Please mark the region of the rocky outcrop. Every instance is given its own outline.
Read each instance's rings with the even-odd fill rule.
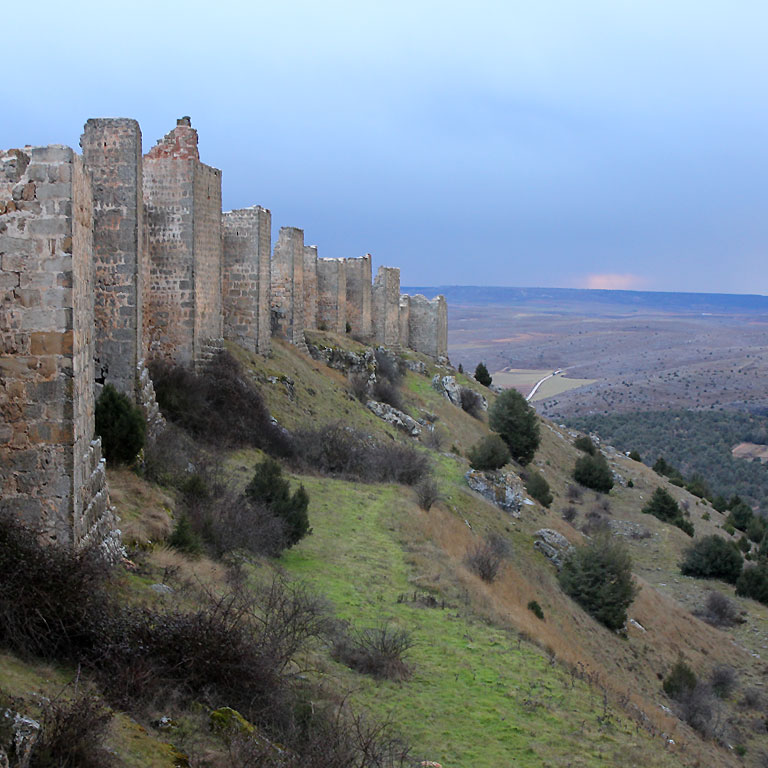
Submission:
[[[519,477],[510,471],[482,471],[471,469],[466,473],[465,477],[470,488],[514,517],[520,517],[520,512],[525,496],[525,492],[523,484]]]
[[[416,420],[403,412],[385,403],[371,400],[366,402],[366,407],[374,413],[378,417],[415,437],[421,433],[421,427]]]
[[[309,353],[313,359],[324,362],[329,367],[350,374],[364,374],[368,375],[374,372],[376,366],[374,349],[369,348],[357,353],[339,347],[329,347],[316,343],[309,343],[308,347]]]
[[[534,535],[538,538],[534,543],[534,547],[541,552],[560,570],[565,560],[571,551],[573,547],[563,535],[551,529],[540,529]]]
[[[41,729],[40,723],[33,719],[7,708],[0,716],[0,768],[28,768],[34,746],[39,737]]]
[[[432,387],[441,394],[453,404],[461,409],[462,406],[462,399],[461,394],[463,387],[457,383],[455,377],[450,375],[442,376],[436,374],[432,380]],[[470,390],[479,398],[480,403],[480,407],[483,411],[487,411],[488,406],[487,399],[474,390]]]

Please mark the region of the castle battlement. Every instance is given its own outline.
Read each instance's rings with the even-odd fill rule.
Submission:
[[[145,361],[157,358],[200,367],[228,338],[254,353],[268,354],[275,334],[306,350],[304,330],[321,328],[397,348],[407,347],[437,357],[447,352],[446,300],[400,296],[400,269],[382,266],[372,282],[372,258],[319,258],[317,245],[305,245],[303,229],[282,226],[272,249],[270,210],[259,205],[222,213],[222,172],[200,161],[197,133],[186,116],[144,156],[139,122],[128,118],[89,119],[81,138],[82,157],[67,146],[25,147],[0,152],[0,505],[39,529],[43,538],[75,546],[109,537],[115,526],[98,439],[94,440],[94,394],[109,382],[143,406],[153,429],[160,421]]]

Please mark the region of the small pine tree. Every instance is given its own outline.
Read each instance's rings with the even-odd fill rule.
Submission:
[[[543,506],[547,508],[551,505],[553,498],[548,482],[540,473],[533,470],[526,470],[525,483],[526,489],[530,496],[538,501]]]
[[[458,372],[459,374],[463,374],[464,372],[463,365],[460,363],[459,362],[458,368]]]
[[[279,463],[271,457],[267,457],[257,465],[252,479],[245,490],[245,496],[255,502],[264,504],[270,512],[285,523],[286,545],[290,547],[312,532],[309,525],[308,512],[309,496],[302,484],[292,495],[290,491],[290,482],[282,476],[282,469]]]
[[[485,365],[483,362],[479,362],[475,370],[474,377],[479,383],[486,387],[490,387],[492,383],[492,378]]]
[[[745,568],[736,583],[736,594],[754,599],[764,604],[768,605],[768,565],[763,561],[756,566]]]
[[[596,491],[604,493],[608,493],[614,485],[613,475],[603,455],[598,452],[594,455],[586,454],[580,457],[576,462],[573,472],[573,477],[579,484]]]
[[[679,658],[663,682],[663,689],[668,696],[673,699],[678,700],[695,689],[697,682],[697,678],[694,672],[685,662],[682,658]]]
[[[489,426],[501,436],[508,446],[512,457],[524,465],[529,463],[533,458],[540,442],[540,431],[538,419],[535,411],[518,391],[514,389],[507,389],[502,392],[488,411],[489,419]]]
[[[648,503],[643,507],[642,512],[653,515],[658,519],[664,522],[672,523],[678,518],[682,516],[680,508],[672,495],[662,487],[657,487]]]
[[[168,542],[170,546],[191,556],[199,556],[202,552],[202,542],[201,538],[194,530],[186,514],[182,514],[177,520]]]
[[[711,535],[702,538],[687,549],[683,561],[680,566],[682,574],[701,578],[720,579],[732,583],[736,582],[742,571],[742,556],[737,546],[718,535]]]
[[[130,398],[116,389],[112,384],[106,384],[95,404],[95,433],[101,437],[103,453],[107,461],[117,463],[132,463],[144,446],[146,435],[146,423],[142,410],[132,402]]]
[[[630,556],[625,544],[604,533],[594,537],[587,545],[575,548],[563,565],[559,575],[559,580],[563,590],[596,619],[610,629],[615,630],[622,628],[627,620],[627,609],[638,592],[632,577],[632,565]]]
[[[509,449],[503,439],[498,434],[492,434],[483,438],[468,450],[467,456],[473,469],[480,470],[495,470],[501,468],[511,460]]]

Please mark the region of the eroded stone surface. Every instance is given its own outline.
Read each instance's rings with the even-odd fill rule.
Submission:
[[[421,427],[416,420],[403,412],[385,403],[371,400],[366,402],[366,407],[374,413],[378,417],[415,437],[422,433]]]
[[[514,517],[520,517],[520,512],[525,496],[524,485],[518,476],[509,471],[483,471],[471,469],[466,473],[465,477],[470,488],[480,494],[492,503],[509,513]]]
[[[540,551],[560,570],[565,560],[572,550],[572,546],[564,536],[558,532],[551,529],[541,529],[535,532],[536,540],[533,547]]]

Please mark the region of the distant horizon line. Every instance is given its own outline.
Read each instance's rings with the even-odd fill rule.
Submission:
[[[592,288],[557,286],[521,286],[509,285],[505,286],[493,285],[461,284],[444,284],[440,285],[402,285],[402,291],[409,291],[427,289],[431,291],[438,291],[442,289],[469,289],[467,288],[486,290],[533,290],[544,291],[548,290],[585,292],[604,294],[614,293],[633,294],[645,294],[650,293],[654,294],[712,296],[738,296],[768,299],[768,294],[730,292],[662,290],[644,289],[628,289]]]

